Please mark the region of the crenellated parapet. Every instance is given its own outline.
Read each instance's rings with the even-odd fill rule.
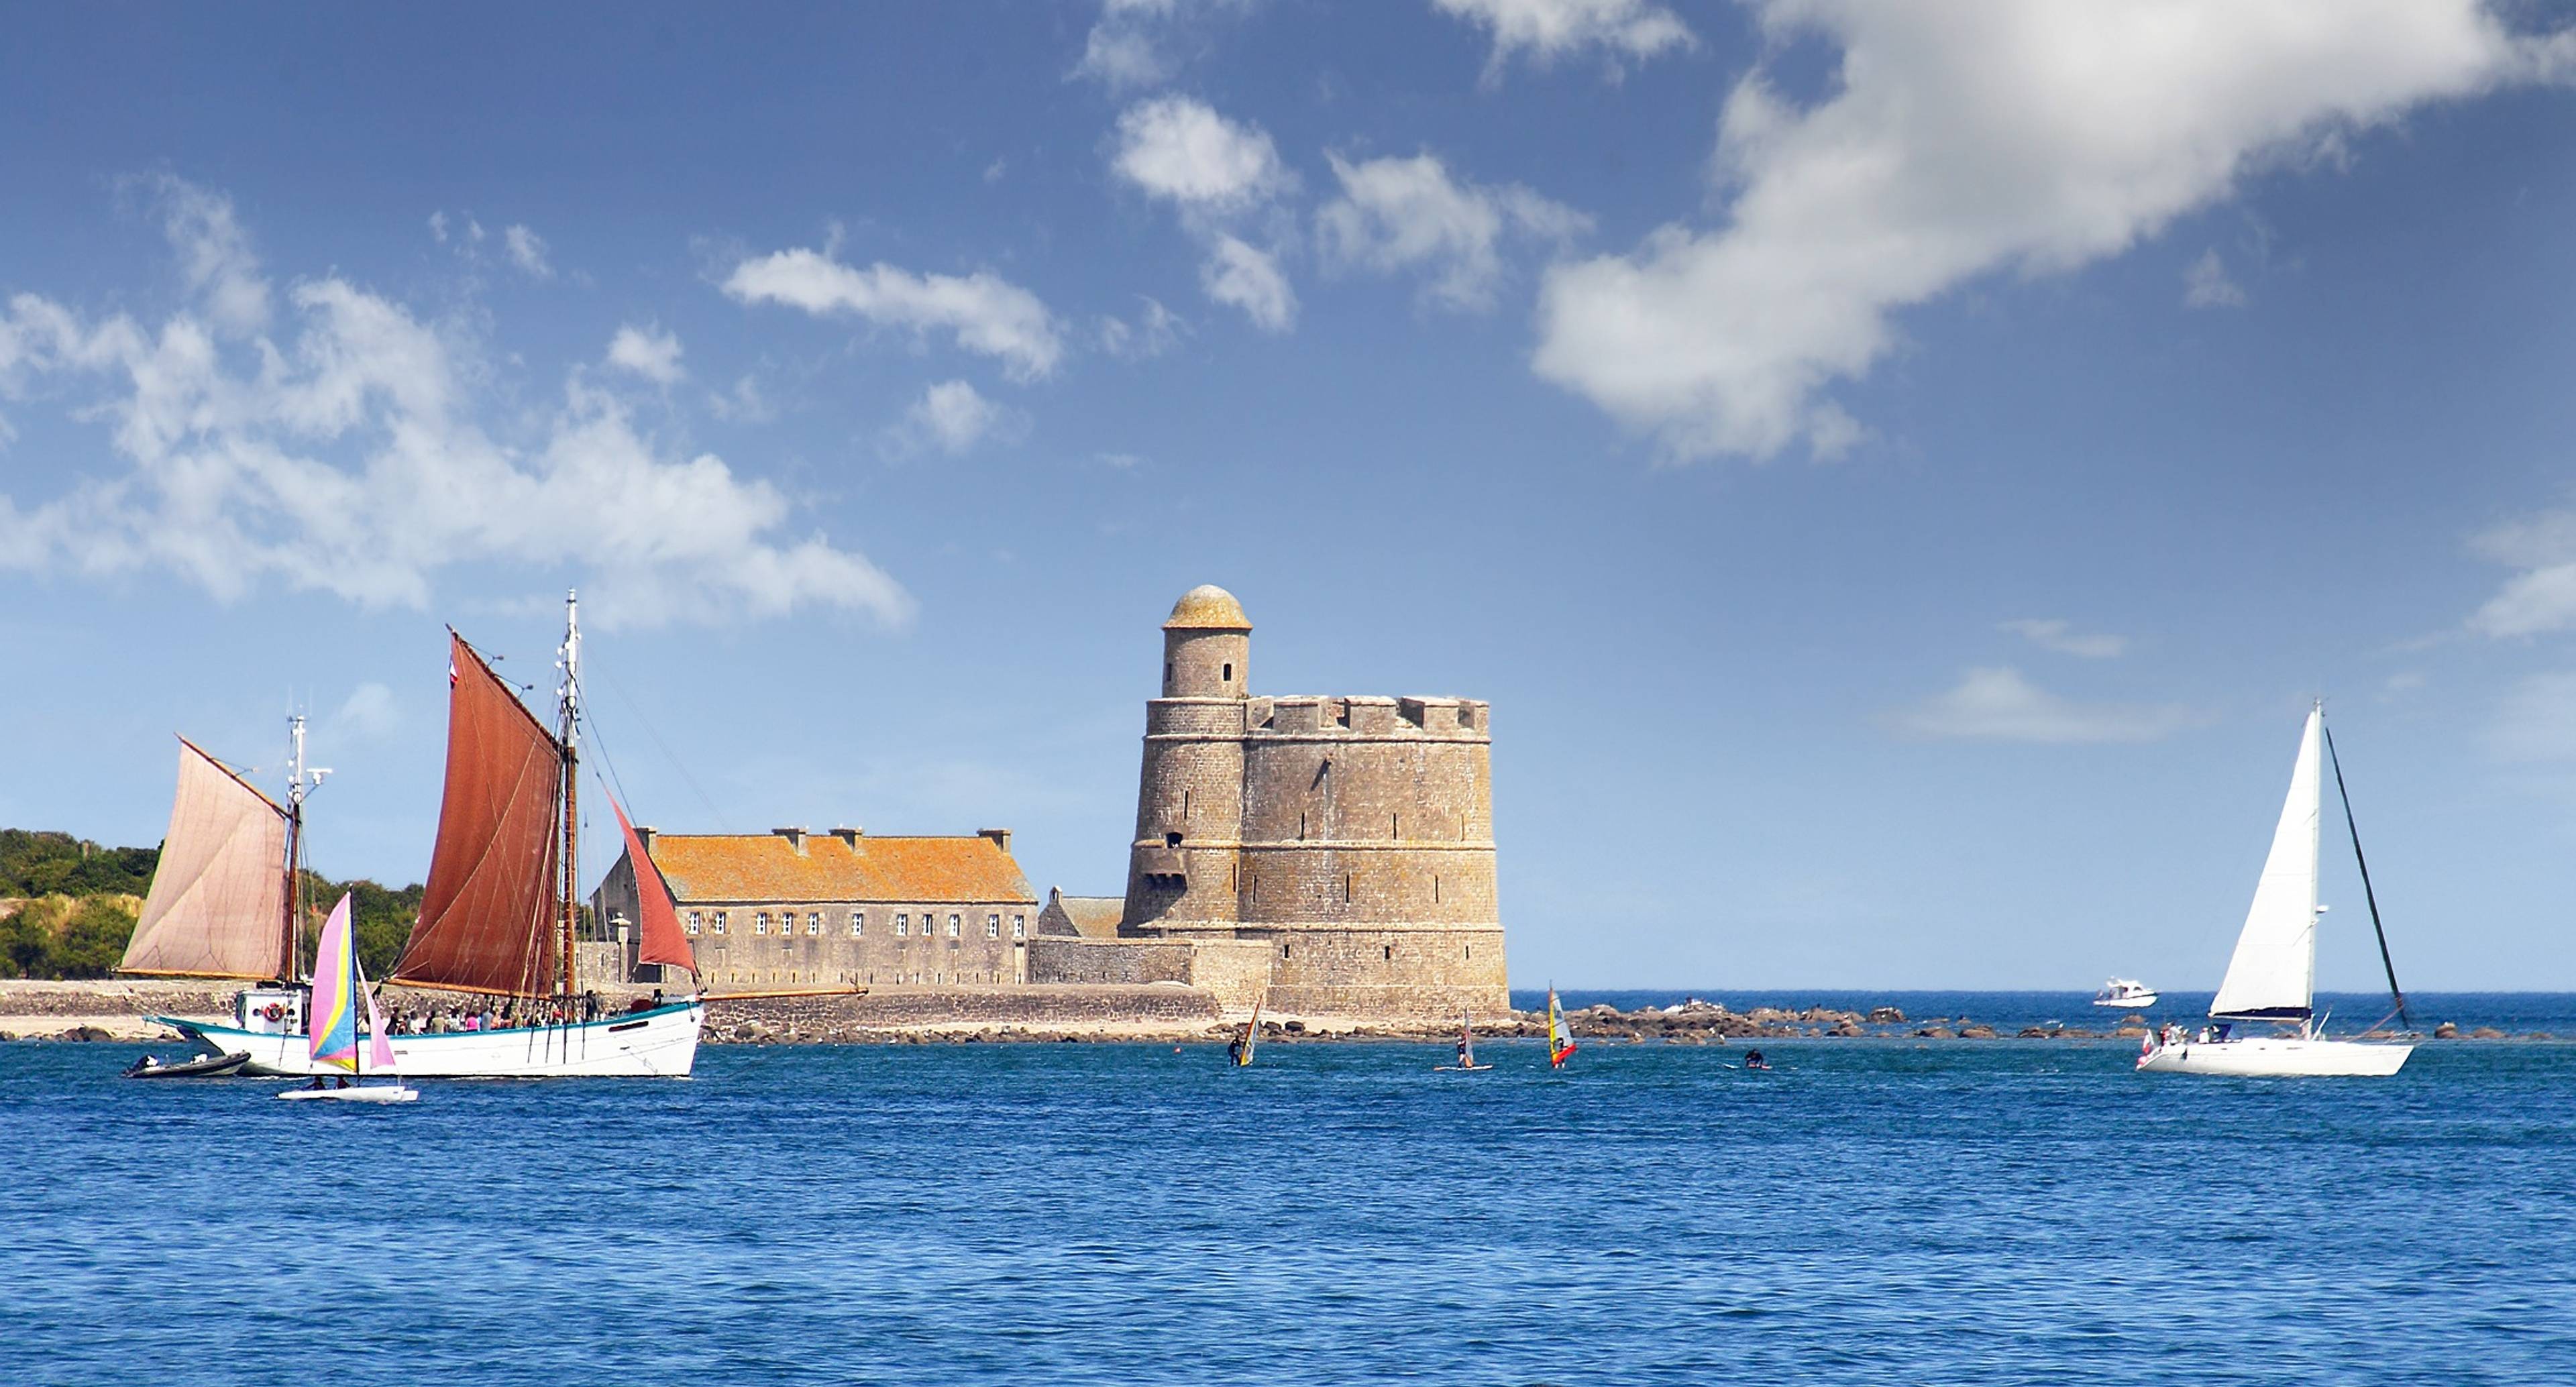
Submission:
[[[1507,1010],[1491,809],[1490,708],[1480,700],[1430,697],[1252,696],[1248,687],[1250,621],[1230,593],[1204,586],[1184,596],[1165,625],[1162,693],[1148,707],[1122,937],[1260,941],[1272,948],[1272,1004],[1283,1011],[1371,1016]]]

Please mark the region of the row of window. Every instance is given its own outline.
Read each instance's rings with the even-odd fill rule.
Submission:
[[[690,911],[686,913],[685,929],[692,938],[708,932],[720,936],[728,933],[729,915],[728,910]],[[891,929],[897,938],[909,937],[913,930],[913,912],[894,912]],[[773,914],[767,911],[753,912],[752,934],[766,936],[772,932]],[[938,922],[933,911],[926,910],[919,912],[919,934],[926,939],[937,934]],[[814,911],[804,915],[805,933],[812,937],[824,934],[824,912]],[[865,936],[866,911],[852,909],[848,916],[849,935],[856,938]],[[775,917],[777,934],[792,935],[796,929],[797,913],[779,911]],[[953,912],[946,915],[946,933],[949,938],[960,938],[963,924],[961,914]],[[1001,914],[989,913],[985,922],[985,938],[1001,938]],[[1026,915],[1014,914],[1011,918],[1011,938],[1018,940],[1026,938]]]

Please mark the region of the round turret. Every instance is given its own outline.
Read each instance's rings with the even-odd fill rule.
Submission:
[[[1165,663],[1162,698],[1242,699],[1247,697],[1249,633],[1253,627],[1234,595],[1213,585],[1202,585],[1181,596],[1165,624]]]

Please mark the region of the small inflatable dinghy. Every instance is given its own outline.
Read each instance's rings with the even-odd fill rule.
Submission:
[[[251,1057],[247,1051],[225,1054],[199,1056],[182,1062],[164,1063],[155,1055],[145,1055],[122,1072],[125,1078],[141,1078],[227,1077],[238,1073]]]

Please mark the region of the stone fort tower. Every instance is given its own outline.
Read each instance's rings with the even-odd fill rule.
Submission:
[[[1509,1008],[1492,836],[1489,705],[1455,698],[1253,696],[1249,691],[1250,622],[1232,594],[1204,585],[1182,596],[1165,624],[1162,695],[1148,703],[1136,827],[1120,936],[1261,941],[1271,946],[1269,1008],[1277,1013],[1373,1016],[1496,1016]]]

